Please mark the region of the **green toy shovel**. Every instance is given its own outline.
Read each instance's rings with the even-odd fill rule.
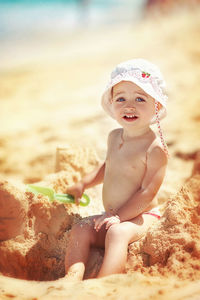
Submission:
[[[56,200],[63,203],[75,203],[74,196],[73,196],[69,194],[57,194],[52,188],[46,187],[38,186],[31,184],[27,184],[26,187],[26,191],[31,192],[37,195],[40,194],[47,196],[48,196],[49,200],[52,201]],[[81,206],[86,206],[90,203],[90,199],[88,195],[84,194],[83,193],[80,203]]]

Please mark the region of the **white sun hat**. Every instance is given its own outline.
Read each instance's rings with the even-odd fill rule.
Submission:
[[[102,105],[105,111],[114,119],[111,102],[112,98],[112,87],[118,83],[122,81],[128,81],[132,82],[141,88],[145,92],[153,98],[163,106],[157,111],[159,119],[165,118],[166,114],[166,105],[167,97],[165,91],[165,82],[159,68],[155,65],[146,60],[138,58],[138,59],[129,60],[121,63],[117,65],[115,69],[111,72],[111,76],[106,88],[103,94],[102,99]],[[153,118],[151,124],[155,123],[157,118]]]

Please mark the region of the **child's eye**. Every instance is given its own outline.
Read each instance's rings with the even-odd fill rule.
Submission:
[[[141,98],[142,97],[137,97],[136,100],[138,102],[145,102],[145,99]]]
[[[118,98],[117,97],[116,102],[122,102],[126,100],[122,97]]]

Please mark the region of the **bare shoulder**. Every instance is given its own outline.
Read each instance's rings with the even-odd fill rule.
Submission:
[[[165,166],[167,165],[168,161],[168,159],[166,153],[165,153],[161,144],[158,138],[156,138],[152,144],[150,146],[147,152],[147,164],[153,165],[158,167]]]
[[[116,140],[116,138],[118,138],[122,131],[122,129],[120,128],[118,128],[113,130],[109,133],[108,138],[108,144],[109,144]]]

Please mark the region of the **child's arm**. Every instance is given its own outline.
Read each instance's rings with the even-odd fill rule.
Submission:
[[[90,188],[94,186],[103,182],[104,176],[105,166],[105,162],[96,167],[91,173],[90,173],[85,176],[82,180],[83,186],[84,184],[84,189]]]
[[[74,185],[68,188],[67,189],[67,193],[68,193],[74,196],[75,199],[75,203],[78,205],[81,199],[83,193],[85,189],[90,188],[94,186],[103,182],[105,170],[105,162],[101,164],[90,173],[85,176],[84,177],[83,179]],[[109,133],[107,144],[109,148],[111,138],[110,138],[116,130],[116,129]]]
[[[67,192],[75,197],[75,203],[78,205],[81,199],[83,193],[85,189],[92,187],[103,182],[105,167],[105,162],[101,164],[90,173],[83,177],[83,179],[77,183],[72,186],[68,188],[67,187]]]
[[[167,163],[167,158],[164,152],[159,147],[155,147],[148,155],[147,160],[147,168],[142,184],[141,188],[120,208],[115,212],[119,217],[121,222],[132,219],[145,211],[145,209],[149,206],[151,202],[154,198],[158,191],[163,181],[165,174]]]

